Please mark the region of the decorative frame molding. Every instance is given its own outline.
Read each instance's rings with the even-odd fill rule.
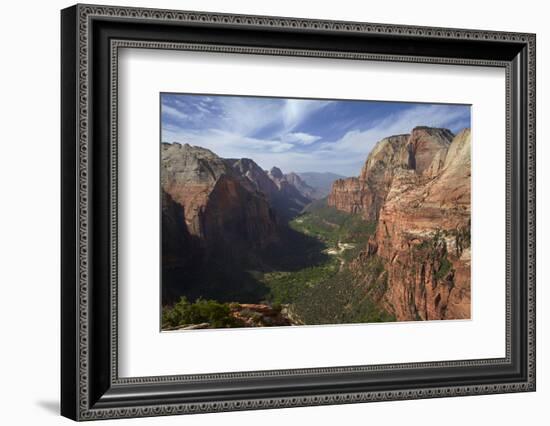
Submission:
[[[535,390],[535,38],[533,34],[347,22],[118,7],[77,5],[62,11],[62,156],[63,172],[62,199],[63,206],[62,257],[62,414],[76,420],[175,414],[454,396]],[[506,71],[506,179],[507,212],[506,217],[506,358],[441,362],[212,374],[204,375],[119,378],[117,364],[117,125],[118,49],[127,47],[205,51],[282,56],[290,55],[346,59],[503,67]],[[334,375],[359,377],[363,374],[386,372],[437,370],[436,376],[455,368],[489,367],[513,369],[517,378],[503,381],[479,381],[468,385],[398,386],[394,389],[358,390],[333,392],[289,393],[273,392],[270,396],[246,397],[218,395],[207,400],[184,397],[168,399],[161,388],[190,385],[220,387],[224,381],[237,379],[255,382],[276,378],[299,379],[314,377],[325,383]],[[193,29],[222,28],[229,32],[270,31],[295,37],[312,32],[331,36],[370,37],[373,41],[374,51],[328,50],[317,48],[251,46],[244,44],[221,44],[171,39],[169,32],[159,41],[141,39],[123,29],[124,23],[138,23],[147,31],[159,31],[167,26]],[[376,51],[384,48],[384,40],[424,43],[426,52],[433,51],[437,43],[479,45],[480,52],[468,57],[430,55],[426,53],[415,55]],[[95,261],[104,255],[108,256],[107,270],[95,270]],[[100,163],[109,178],[98,178],[94,168]],[[93,233],[100,228],[108,229],[108,237]],[[99,276],[108,277],[108,284],[97,284]],[[138,387],[141,394],[149,392],[150,398],[135,396]],[[520,258],[517,265],[512,260],[514,252]],[[495,50],[490,55],[486,49],[489,45]],[[115,36],[124,33],[124,39]]]

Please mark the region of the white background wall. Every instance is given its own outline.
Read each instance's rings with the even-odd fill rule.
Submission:
[[[0,417],[2,424],[69,424],[68,420],[58,416],[59,392],[59,166],[59,9],[71,5],[68,1],[54,0],[46,2],[13,0],[2,4],[0,86],[0,195],[2,202],[0,210]],[[550,73],[550,30],[543,1],[481,1],[463,0],[455,2],[394,0],[385,2],[272,0],[266,1],[240,0],[208,0],[106,1],[102,4],[122,4],[135,6],[318,18],[435,26],[537,32],[538,160],[538,391],[534,393],[413,401],[201,415],[178,417],[110,421],[101,424],[128,424],[249,425],[314,424],[318,425],[351,424],[464,425],[490,422],[495,425],[548,424],[550,417],[550,352],[550,293],[546,287],[550,277],[548,266],[550,258],[549,234],[550,198],[547,189],[550,185],[550,169],[543,160],[550,157],[548,117],[550,113],[549,79]]]

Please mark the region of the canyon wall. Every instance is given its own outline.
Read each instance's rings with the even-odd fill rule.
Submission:
[[[162,244],[163,303],[171,303],[184,294],[193,300],[200,297],[253,302],[263,299],[267,290],[249,271],[270,270],[274,267],[283,267],[281,262],[294,267],[306,261],[288,256],[289,248],[303,247],[306,252],[317,241],[297,233],[288,226],[288,220],[298,215],[311,200],[297,189],[291,181],[301,184],[297,176],[286,177],[277,167],[267,173],[251,159],[223,159],[207,149],[186,144],[168,143],[161,145]]]
[[[260,186],[272,183],[267,176],[253,176],[256,168],[266,175],[258,166],[249,165],[250,178],[243,171],[206,149],[175,143],[161,146],[162,239],[162,299],[164,304],[174,303],[184,293],[191,301],[201,297],[248,301],[260,300],[265,292],[244,270],[262,268],[262,254],[274,245],[280,244],[281,230],[284,225],[271,206],[266,194],[260,190]]]
[[[366,220],[378,220],[376,233],[365,249],[352,265],[357,270],[377,256],[384,264],[384,288],[378,287],[374,298],[399,320],[457,319],[470,317],[470,132],[467,128],[455,136],[449,130],[418,127],[409,134],[384,139],[377,144],[369,156],[359,177],[340,180],[334,183],[329,199],[329,205],[346,212],[361,214]],[[366,277],[364,283],[366,291],[372,292],[371,277]]]
[[[333,188],[328,198],[328,205],[349,213],[360,214],[367,220],[377,220],[380,210],[389,190],[395,171],[403,168],[413,170],[418,174],[435,175],[441,168],[453,136],[449,130],[445,129],[422,127],[417,127],[409,134],[392,136],[384,139],[377,143],[369,155],[358,177],[337,180],[333,183]]]
[[[277,241],[279,224],[265,194],[253,187],[251,180],[245,178],[225,161],[207,149],[175,143],[162,145],[161,162],[161,188],[176,203],[182,207],[186,227],[190,235],[198,238],[206,249],[216,246],[224,245],[241,246],[252,249],[264,248]]]

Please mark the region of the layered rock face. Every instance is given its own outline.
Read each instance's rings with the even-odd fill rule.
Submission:
[[[238,174],[246,178],[251,184],[254,189],[264,194],[270,199],[276,196],[279,190],[277,186],[264,170],[256,164],[253,160],[246,158],[240,159],[229,159],[225,160]]]
[[[333,184],[332,190],[327,199],[327,204],[332,207],[345,212],[355,214],[362,214],[367,203],[366,199],[368,195],[365,190],[365,185],[356,177],[336,180]]]
[[[409,134],[392,136],[384,139],[377,143],[369,155],[365,164],[358,178],[341,179],[334,182],[332,190],[328,198],[328,205],[349,213],[360,214],[367,220],[377,220],[379,213],[390,187],[395,171],[403,168],[413,170],[418,174],[434,175],[440,170],[445,159],[445,155],[453,136],[450,130],[424,127],[417,127]]]
[[[315,191],[301,180],[298,175],[291,173],[285,175],[279,168],[273,167],[269,173],[260,168],[253,160],[245,158],[240,159],[228,159],[224,161],[241,176],[245,179],[248,190],[260,192],[266,196],[271,206],[282,219],[290,219],[299,214],[305,206],[311,202],[313,198],[308,197],[308,193]]]
[[[161,184],[163,192],[169,195],[174,202],[181,206],[186,228],[190,235],[200,240],[203,247],[207,249],[228,244],[234,247],[242,245],[252,249],[264,248],[277,241],[279,224],[264,193],[256,189],[250,180],[238,173],[225,161],[207,149],[174,143],[162,145],[161,164]]]
[[[184,294],[192,300],[200,297],[253,302],[264,299],[267,289],[249,271],[269,270],[281,262],[293,263],[291,258],[273,255],[283,251],[287,244],[312,245],[311,241],[299,235],[289,227],[287,221],[301,212],[310,201],[276,168],[269,175],[250,159],[223,159],[207,149],[178,143],[162,144],[161,151],[162,231],[162,263],[163,303],[172,303]]]
[[[347,212],[361,214],[366,220],[378,220],[376,233],[364,251],[351,265],[357,272],[376,256],[384,263],[384,273],[376,280],[385,284],[372,287],[372,277],[365,277],[365,288],[377,302],[381,304],[399,320],[470,318],[470,131],[466,129],[454,137],[448,129],[414,128],[410,135],[400,135],[384,139],[377,144],[369,156],[359,177],[336,181],[328,200],[330,205]]]
[[[382,203],[389,188],[394,170],[401,167],[407,167],[408,156],[407,142],[411,135],[399,135],[386,138],[377,143],[369,155],[366,162],[361,171],[360,176],[335,181],[331,192],[328,198],[328,205],[349,213],[360,214],[367,220],[376,220]]]
[[[389,285],[384,299],[400,320],[423,319],[470,318],[470,312],[470,166],[470,130],[465,130],[457,135],[450,146],[436,176],[430,176],[434,167],[428,167],[430,175],[419,175],[410,170],[400,169],[396,173],[380,215],[376,236],[377,254],[385,259]]]
[[[271,206],[268,197],[263,191],[278,190],[267,176],[253,161],[245,159],[232,161],[222,159],[207,149],[174,143],[162,145],[161,152],[162,228],[162,296],[164,304],[175,302],[183,293],[192,300],[201,297],[233,300],[237,295],[244,301],[260,300],[265,292],[246,271],[250,269],[262,269],[264,265],[264,254],[269,252],[272,247],[278,247],[284,234],[285,226]]]
[[[454,136],[452,132],[446,129],[423,127],[416,127],[412,132],[407,142],[408,168],[413,169],[419,174],[427,174],[432,176],[439,172],[444,162],[447,150]]]

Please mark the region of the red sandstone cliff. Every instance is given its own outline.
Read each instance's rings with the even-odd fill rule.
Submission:
[[[400,320],[423,319],[470,318],[470,215],[471,211],[470,168],[470,130],[464,130],[455,137],[446,154],[446,158],[440,166],[440,171],[435,177],[419,175],[410,170],[400,169],[395,176],[380,215],[376,236],[377,254],[385,260],[389,286],[384,299]]]
[[[349,213],[360,214],[367,220],[377,220],[380,210],[388,192],[396,169],[406,168],[414,170],[418,174],[434,175],[439,171],[445,159],[445,155],[453,136],[449,130],[423,127],[417,127],[409,134],[388,137],[378,142],[369,155],[359,177],[341,179],[334,182],[332,190],[328,198],[328,205]]]
[[[278,240],[278,223],[265,194],[254,187],[250,181],[238,173],[225,161],[207,149],[175,143],[162,145],[161,162],[161,188],[181,208],[188,233],[202,242],[202,246],[207,248],[227,244],[236,248],[241,244],[249,248],[263,248]]]
[[[201,297],[212,297],[222,300],[238,300],[242,302],[263,300],[266,290],[248,270],[268,270],[285,262],[295,265],[301,265],[300,261],[276,255],[287,245],[312,245],[289,227],[285,220],[296,216],[310,200],[305,197],[283,176],[271,176],[250,159],[223,159],[206,149],[185,144],[162,144],[161,151],[162,231],[162,257],[163,303],[171,303],[184,294],[192,300]]]
[[[383,280],[373,277],[379,281],[384,281],[385,285],[377,287],[373,298],[400,320],[470,318],[470,130],[464,130],[455,137],[448,130],[420,127],[413,130],[410,135],[393,136],[380,141],[371,152],[359,177],[339,180],[334,185],[328,200],[330,205],[340,210],[360,214],[367,220],[378,220],[377,231],[364,252],[350,265],[360,276],[361,266],[377,255],[384,264]],[[373,290],[371,276],[365,276],[363,285],[370,294]]]

